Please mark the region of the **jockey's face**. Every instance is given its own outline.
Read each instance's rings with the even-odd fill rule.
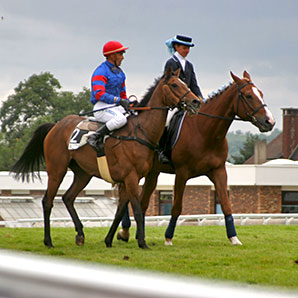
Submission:
[[[120,66],[124,58],[123,54],[125,53],[124,51],[122,52],[114,53],[108,56],[107,59],[109,61],[116,66]]]
[[[190,50],[190,47],[185,45],[180,44],[176,44],[175,46],[175,50],[183,57],[185,58],[188,54]]]

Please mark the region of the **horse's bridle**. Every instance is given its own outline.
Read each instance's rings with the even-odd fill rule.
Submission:
[[[249,120],[245,120],[241,119],[244,121],[249,121],[253,123],[254,124],[258,122],[257,118],[254,115],[261,109],[266,106],[268,105],[264,104],[263,104],[258,107],[254,109],[249,102],[247,98],[240,90],[248,85],[255,85],[251,82],[248,82],[238,87],[238,91],[237,110],[237,115],[239,111],[239,106],[240,100],[243,106],[244,110],[244,111]],[[251,111],[251,113],[249,113],[246,107],[247,106]]]
[[[233,117],[229,117],[213,115],[206,113],[205,113],[198,111],[197,113],[201,115],[207,116],[213,118],[232,121],[234,120],[243,121],[249,121],[255,124],[259,122],[257,118],[254,116],[259,110],[268,105],[264,104],[260,105],[260,106],[255,109],[254,109],[248,101],[247,97],[240,90],[248,85],[255,85],[251,82],[248,82],[238,87],[237,110],[236,115],[239,111],[239,103],[241,102],[243,106],[246,116],[250,119],[243,119],[235,116]],[[247,105],[252,112],[250,114],[248,111],[246,107]]]

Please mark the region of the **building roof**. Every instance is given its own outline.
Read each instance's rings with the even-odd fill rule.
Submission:
[[[268,161],[262,165],[265,165],[263,166],[272,165],[290,165],[288,164],[298,165],[298,161],[296,161],[288,159],[284,159],[280,158],[281,159],[276,159]]]
[[[268,143],[266,147],[267,149],[267,160],[269,160],[278,159],[283,157],[282,148],[282,140],[283,136],[281,132],[279,135],[275,137],[272,141]],[[254,164],[254,159],[255,161],[254,154],[251,157],[245,161],[244,164]]]

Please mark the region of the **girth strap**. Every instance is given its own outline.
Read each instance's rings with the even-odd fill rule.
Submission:
[[[158,145],[150,143],[142,139],[135,136],[118,136],[110,135],[110,137],[115,138],[119,140],[132,141],[136,141],[143,145],[147,146],[149,149],[153,150],[157,149]]]

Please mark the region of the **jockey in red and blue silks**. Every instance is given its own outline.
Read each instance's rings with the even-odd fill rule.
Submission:
[[[111,131],[122,127],[127,123],[127,119],[125,115],[127,109],[129,105],[129,101],[126,94],[125,80],[126,78],[124,73],[120,68],[121,63],[124,58],[123,55],[128,48],[123,46],[119,41],[110,41],[105,44],[103,48],[103,54],[106,58],[106,61],[96,68],[91,79],[91,96],[90,100],[93,105],[94,103],[94,115],[97,121],[106,123],[103,127],[99,128],[95,133],[88,138],[88,143],[95,148],[99,139]]]
[[[119,103],[120,98],[127,99],[126,93],[125,80],[126,78],[124,72],[118,67],[114,67],[116,66],[107,60],[97,67],[92,76],[91,81],[91,95],[90,102],[94,105],[98,102],[100,103],[100,107],[105,107],[111,104]]]

